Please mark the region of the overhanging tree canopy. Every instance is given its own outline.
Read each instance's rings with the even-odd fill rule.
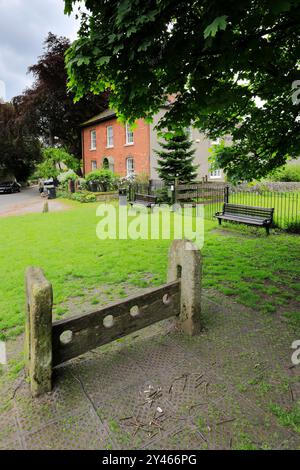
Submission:
[[[99,93],[109,88],[111,104],[125,121],[152,116],[170,93],[177,93],[177,100],[161,122],[161,127],[166,126],[170,129],[189,126],[190,122],[213,138],[232,134],[233,146],[224,148],[218,158],[219,165],[232,177],[247,179],[261,176],[285,162],[288,156],[300,156],[300,123],[296,120],[299,108],[291,103],[292,83],[300,77],[299,69],[300,47],[299,35],[300,17],[300,0],[211,0],[84,0],[88,13],[83,15],[79,36],[67,53],[67,63],[70,87],[78,99],[90,91]],[[65,0],[66,12],[70,13],[78,0]]]

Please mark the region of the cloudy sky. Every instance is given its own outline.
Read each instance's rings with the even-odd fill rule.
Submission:
[[[64,14],[64,4],[63,0],[0,0],[0,95],[3,95],[4,81],[6,92],[6,99],[9,100],[13,97],[21,93],[26,87],[32,83],[32,77],[27,74],[27,68],[36,62],[37,58],[42,52],[42,44],[49,31],[56,34],[66,36],[72,40],[76,38],[76,33],[79,27],[79,22],[75,20],[75,16],[69,17]]]

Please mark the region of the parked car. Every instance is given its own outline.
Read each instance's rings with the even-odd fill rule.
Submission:
[[[0,193],[7,193],[12,194],[10,193],[20,192],[21,188],[21,185],[15,181],[7,181],[3,182],[0,182]]]

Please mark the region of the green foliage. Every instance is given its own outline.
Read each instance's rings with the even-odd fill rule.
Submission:
[[[291,220],[293,221],[288,221],[285,226],[285,230],[290,233],[300,234],[300,221],[295,221]]]
[[[290,311],[292,312],[287,312],[283,315],[287,320],[290,325],[294,330],[296,333],[300,332],[300,312],[298,311]]]
[[[71,181],[75,181],[78,179],[78,175],[72,170],[68,170],[59,174],[57,178],[60,184],[63,185],[68,182]]]
[[[42,178],[47,179],[52,178],[56,178],[60,172],[59,170],[51,160],[45,160],[37,166],[34,176],[36,178]]]
[[[105,169],[101,169],[93,171],[86,175],[86,180],[87,186],[94,184],[98,187],[96,191],[106,191],[104,192],[111,190],[115,188],[117,183],[117,178],[111,170]]]
[[[79,171],[80,165],[77,159],[72,155],[68,153],[65,149],[61,148],[55,148],[44,148],[42,152],[43,157],[43,161],[37,166],[35,176],[39,178],[56,178],[62,171],[61,163],[63,164],[68,168],[74,171]]]
[[[172,203],[169,193],[168,187],[164,187],[155,191],[155,195],[157,198],[157,203],[160,204],[164,203],[168,204]]]
[[[300,433],[300,402],[298,402],[294,404],[294,406],[290,409],[285,409],[279,405],[275,404],[270,405],[270,409],[278,419],[279,423],[284,426],[290,427],[294,432]]]
[[[300,164],[288,164],[281,168],[279,169],[274,172],[269,176],[268,180],[272,181],[289,182],[300,182]]]
[[[237,441],[234,446],[234,450],[241,450],[245,451],[254,450],[258,450],[258,449],[257,445],[254,444],[251,438],[247,433],[243,432],[241,433],[239,433],[236,437],[236,441]]]
[[[222,15],[224,16],[217,17],[204,31],[204,37],[206,40],[209,36],[214,37],[215,37],[218,31],[221,30],[225,30],[227,25],[227,15]]]
[[[159,151],[155,151],[158,156],[158,166],[157,170],[160,177],[166,184],[174,184],[175,177],[179,183],[189,183],[196,179],[197,175],[197,166],[193,165],[195,151],[192,147],[192,143],[185,132],[181,131],[171,132],[162,134],[165,140],[159,143],[163,150]]]
[[[110,106],[116,109],[121,120],[132,122],[137,118],[150,119],[172,94],[177,96],[176,102],[168,108],[160,123],[161,129],[186,128],[191,122],[212,139],[232,134],[232,146],[220,159],[220,167],[237,180],[263,177],[273,169],[284,164],[289,156],[294,158],[300,154],[300,122],[296,119],[299,112],[299,106],[294,105],[292,99],[292,83],[300,78],[299,63],[299,38],[300,0],[242,0],[237,4],[236,0],[164,0],[149,2],[142,0],[131,0],[100,2],[96,0],[87,0],[88,14],[84,14],[78,38],[67,52],[66,59],[70,89],[78,100],[90,92],[97,94],[110,88]],[[77,0],[65,0],[66,12],[70,14]]]
[[[87,191],[80,191],[73,193],[72,193],[68,191],[60,191],[57,193],[57,197],[73,200],[82,203],[89,203],[96,202],[97,199],[95,194],[93,194]]]

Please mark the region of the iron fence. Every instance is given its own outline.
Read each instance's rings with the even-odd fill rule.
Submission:
[[[300,191],[286,192],[259,190],[254,191],[250,188],[229,186],[224,183],[215,184],[211,183],[197,183],[186,185],[177,185],[175,189],[176,193],[176,202],[184,203],[185,202],[191,202],[204,205],[204,211],[206,219],[212,219],[217,211],[221,211],[224,202],[254,206],[274,208],[274,225],[280,228],[295,231],[300,231]]]
[[[175,184],[174,201],[177,203],[202,204],[204,208],[205,219],[213,219],[215,213],[222,210],[224,202],[254,206],[274,208],[274,225],[280,228],[296,231],[300,230],[300,191],[289,192],[285,192],[261,190],[245,189],[245,186],[230,186],[226,183],[195,182],[191,184]],[[151,180],[147,183],[135,183],[130,187],[129,194],[129,199],[133,201],[135,193],[157,195],[165,186],[163,182],[159,180]]]
[[[135,182],[130,185],[129,190],[129,200],[132,201],[135,199],[135,194],[155,195],[161,190],[165,187],[165,185],[163,181],[159,180],[149,180],[149,182],[142,183],[140,182]]]
[[[204,182],[198,182],[200,183],[186,184],[180,184],[175,186],[175,202],[180,203],[204,204],[204,213],[206,218],[212,219],[216,212],[221,210],[224,202],[228,200],[228,186],[224,183],[218,183],[220,184]]]
[[[266,191],[252,191],[250,188],[249,191],[242,190],[238,187],[233,187],[229,189],[229,198],[228,202],[236,204],[241,204],[254,206],[274,208],[274,225],[283,229],[293,229],[300,225],[300,192],[288,192]]]

